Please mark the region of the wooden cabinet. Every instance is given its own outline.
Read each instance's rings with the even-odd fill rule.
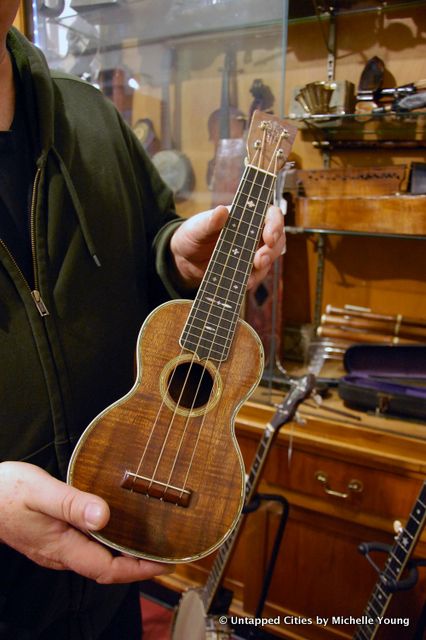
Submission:
[[[282,638],[305,639],[350,639],[356,627],[347,619],[360,617],[364,611],[378,575],[357,549],[361,542],[377,541],[393,545],[393,521],[407,521],[426,475],[426,445],[424,426],[379,418],[352,411],[346,421],[329,419],[326,410],[301,407],[307,424],[300,426],[293,423],[280,432],[266,463],[259,492],[284,496],[290,504],[290,510],[264,613],[271,617],[280,616],[281,624],[269,629]],[[253,615],[280,515],[277,503],[265,501],[258,511],[246,517],[246,523],[226,576],[225,585],[234,591],[232,611],[244,615]],[[408,640],[413,638],[418,618],[426,600],[426,571],[421,569],[419,582],[414,590],[394,595],[386,617],[400,618],[400,624],[381,625],[377,639],[382,640]],[[246,403],[237,417],[237,434],[247,467],[251,464],[262,430],[274,411],[262,404]],[[208,558],[201,562],[178,567],[176,574],[160,580],[179,590],[192,583],[204,583],[212,559]],[[425,533],[417,546],[416,556],[426,558],[426,537]],[[388,554],[375,554],[372,558],[381,567]],[[327,487],[318,478],[319,473],[327,476]],[[317,623],[317,617],[329,620],[327,625]],[[292,450],[290,463],[287,458],[290,438]]]

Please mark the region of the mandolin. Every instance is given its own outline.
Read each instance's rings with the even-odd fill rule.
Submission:
[[[137,373],[134,385],[127,394],[100,413],[84,431],[72,455],[68,471],[68,482],[79,489],[97,494],[108,502],[112,515],[103,531],[90,533],[96,539],[117,550],[139,557],[174,563],[195,560],[210,553],[221,545],[237,523],[244,501],[244,466],[234,431],[234,416],[258,384],[263,370],[263,352],[260,340],[251,327],[239,317],[255,253],[260,241],[265,215],[272,198],[277,174],[283,167],[296,133],[296,127],[267,114],[255,112],[247,144],[248,162],[233,202],[229,217],[219,237],[204,277],[194,301],[174,300],[161,305],[148,316],[139,333],[136,351]]]
[[[226,626],[220,623],[218,618],[212,614],[212,610],[216,610],[215,602],[226,569],[232,556],[245,516],[241,515],[235,528],[219,550],[205,584],[202,588],[188,589],[182,597],[177,607],[173,622],[172,640],[207,640],[231,638],[231,630]],[[280,429],[294,418],[298,407],[313,391],[315,386],[315,377],[311,373],[299,379],[292,381],[289,392],[278,406],[274,415],[266,426],[253,460],[252,466],[247,478],[245,492],[247,506],[254,495],[270,450]],[[228,613],[220,609],[219,613]]]

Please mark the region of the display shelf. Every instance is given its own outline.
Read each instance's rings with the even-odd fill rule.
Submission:
[[[426,112],[421,112],[374,114],[358,114],[320,115],[297,118],[292,118],[299,126],[304,140],[313,140],[313,144],[322,151],[368,149],[387,149],[391,151],[398,149],[418,149],[425,148]]]
[[[330,236],[334,235],[338,236],[361,237],[390,238],[405,240],[418,240],[422,241],[426,240],[426,234],[411,234],[389,233],[366,231],[353,231],[347,230],[331,229],[286,225],[285,229],[287,234],[295,235],[310,234],[316,234],[326,236]]]

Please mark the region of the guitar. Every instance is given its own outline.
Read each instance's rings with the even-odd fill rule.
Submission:
[[[272,197],[277,173],[282,169],[296,133],[296,127],[267,114],[255,112],[248,141],[248,162],[232,205],[229,217],[220,235],[195,301],[173,300],[160,306],[147,317],[138,336],[136,353],[137,371],[135,384],[127,394],[100,413],[84,431],[71,457],[67,481],[79,489],[101,495],[110,505],[111,519],[103,530],[89,534],[114,549],[139,557],[174,563],[191,561],[205,556],[221,545],[237,523],[244,501],[244,466],[234,431],[234,417],[242,404],[254,390],[262,375],[263,353],[260,341],[252,328],[239,316],[255,253],[260,240],[265,215]]]
[[[245,516],[241,515],[236,526],[231,534],[220,548],[211,569],[204,587],[189,589],[182,597],[178,605],[173,621],[172,640],[212,640],[230,638],[231,631],[226,625],[220,624],[219,619],[211,613],[226,568],[234,551],[240,530]],[[250,503],[256,490],[263,468],[272,445],[281,427],[293,419],[298,407],[313,391],[315,384],[315,378],[311,373],[292,383],[290,390],[267,425],[257,449],[245,487],[246,504]]]
[[[394,590],[394,585],[398,582],[417,543],[426,522],[426,481],[425,481],[407,522],[406,526],[399,529],[395,543],[390,552],[385,566],[374,588],[362,618],[365,622],[358,626],[353,639],[358,640],[373,640],[380,626],[380,618],[384,616],[392,597]]]

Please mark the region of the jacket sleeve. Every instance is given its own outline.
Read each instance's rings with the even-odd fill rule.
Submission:
[[[171,237],[183,220],[177,215],[172,192],[163,181],[140,143],[129,127],[124,122],[126,138],[127,137],[143,205],[142,210],[143,220],[150,252],[149,259],[151,298],[156,305],[170,298],[182,298],[182,294],[176,287],[171,277],[169,245]]]

